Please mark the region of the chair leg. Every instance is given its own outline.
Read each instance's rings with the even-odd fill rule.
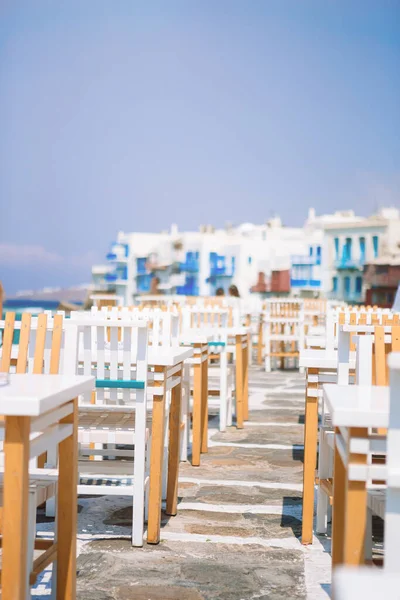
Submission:
[[[190,369],[189,365],[184,365],[183,372],[182,396],[181,403],[181,422],[183,425],[180,441],[181,441],[180,448],[180,462],[186,462],[188,458],[189,432],[189,419],[190,397]]]
[[[152,438],[150,460],[149,497],[148,533],[147,538],[148,543],[158,544],[160,540],[161,514],[162,477],[164,442],[164,425],[165,421],[164,417],[165,409],[166,383],[166,368],[162,367],[156,367],[156,372],[163,373],[164,379],[160,387],[156,387],[157,394],[154,394],[153,401]]]
[[[168,438],[169,409],[171,402],[171,389],[167,393],[167,397],[165,414],[164,433],[164,448],[163,463],[162,496],[162,500],[166,500],[167,496],[167,490],[168,468],[168,455],[169,451]]]
[[[27,564],[26,568],[28,576],[27,579],[27,583],[26,598],[30,598],[30,590],[29,575],[32,570],[33,561],[34,557],[34,548],[36,533],[36,513],[37,507],[36,496],[36,492],[32,487],[29,491],[28,508],[28,527],[27,550],[26,556],[27,560]]]
[[[136,397],[136,416],[135,439],[135,455],[133,469],[134,480],[133,503],[132,530],[132,545],[139,547],[143,546],[143,542],[145,510],[145,487],[146,465],[146,390],[138,390]]]
[[[326,438],[326,430],[324,427],[324,415],[322,415],[322,423],[319,436],[319,449],[318,472],[318,477],[320,481],[329,477],[331,471],[330,462],[331,453]],[[316,532],[320,534],[326,534],[327,530],[328,514],[328,498],[326,494],[322,489],[319,482],[317,493],[317,511]]]
[[[220,356],[220,409],[219,413],[220,418],[219,423],[219,427],[220,431],[225,431],[226,429],[228,417],[228,375],[227,354],[225,350],[222,350]]]
[[[367,514],[365,542],[365,562],[372,562],[372,555],[373,557],[372,548],[373,543],[372,540],[372,518],[373,514],[371,509],[369,507],[367,510]]]
[[[48,468],[57,468],[58,455],[56,447],[47,450],[47,457],[45,467]],[[46,517],[50,518],[54,518],[56,513],[56,498],[52,497],[46,501],[45,511]]]

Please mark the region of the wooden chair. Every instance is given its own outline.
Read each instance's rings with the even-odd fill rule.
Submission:
[[[78,493],[101,495],[127,495],[133,498],[132,546],[142,546],[149,485],[149,429],[147,421],[148,351],[148,329],[146,321],[118,320],[71,315],[67,325],[65,347],[64,372],[88,375],[96,377],[96,387],[90,398],[83,398],[79,405],[79,474]],[[98,461],[90,459],[97,456],[110,459]],[[119,449],[119,445],[131,448]],[[110,342],[106,339],[110,331]]]
[[[338,343],[339,327],[345,325],[377,325],[388,318],[388,312],[379,310],[344,310],[340,309],[331,309],[326,318],[326,342],[323,349],[307,349],[302,351],[300,357],[300,365],[306,368],[305,426],[304,431],[303,499],[302,536],[302,544],[311,544],[313,539],[314,489],[315,481],[319,481],[319,477],[315,480],[315,472],[317,461],[318,424],[318,408],[319,402],[322,398],[322,385],[326,383],[333,383],[337,382],[338,362],[338,354],[337,347]],[[346,359],[343,359],[340,370],[349,381],[354,382],[355,357],[355,345],[351,334],[348,341],[350,354],[346,354]],[[319,514],[324,516],[317,519],[317,531],[323,533],[325,529],[325,517],[326,513],[325,508]],[[325,431],[331,431],[329,419],[326,423],[322,420],[322,431],[320,435],[325,435]],[[326,472],[324,456],[322,456],[319,463],[324,472]],[[321,475],[322,480],[330,479],[328,475]],[[327,482],[323,480],[322,487],[325,487]],[[327,489],[330,493],[331,485]],[[395,319],[399,318],[395,314]]]
[[[339,567],[335,569],[333,579],[333,597],[337,600],[351,600],[355,597],[372,600],[379,595],[389,600],[394,600],[399,597],[400,576],[398,565],[398,542],[400,538],[400,464],[399,460],[400,428],[400,353],[389,356],[390,376],[390,404],[389,427],[386,446],[387,458],[385,467],[378,476],[381,477],[385,475],[387,484],[384,514],[385,523],[384,546],[384,564],[383,569],[376,569],[369,567],[354,568],[346,567]]]
[[[228,325],[229,311],[218,307],[210,308],[192,307],[183,307],[181,311],[181,336],[186,336],[190,331],[194,339],[199,334],[205,334],[212,338],[208,341],[209,356],[210,360],[205,363],[207,370],[207,385],[208,395],[212,397],[218,397],[219,421],[219,431],[225,431],[226,427],[232,425],[233,407],[233,372],[232,367],[228,365]],[[194,372],[191,387],[194,394]]]
[[[15,313],[9,311],[0,323],[0,328],[3,332],[0,366],[0,372],[22,374],[30,373],[38,375],[43,374],[58,374],[59,370],[63,339],[63,316],[58,314],[51,320],[45,313],[33,318],[30,313],[22,313],[21,321],[17,321]],[[47,453],[36,449],[42,447],[37,442],[39,438],[46,441],[46,450],[51,450],[65,438],[58,435],[60,419],[56,411],[51,415],[49,414],[45,424],[41,417],[31,422],[31,438],[36,440],[32,445],[29,490],[29,536],[27,542],[27,559],[30,571],[29,585],[33,585],[41,572],[57,558],[57,535],[54,541],[36,538],[36,509],[44,503],[51,503],[55,513],[57,484],[58,479],[57,472],[46,464]],[[3,450],[0,455],[0,524],[2,519]],[[4,419],[0,416],[0,435],[4,441]],[[44,551],[34,561],[34,550]]]
[[[337,382],[345,386],[353,381],[357,384],[369,386],[373,384],[383,386],[388,385],[388,375],[387,358],[389,351],[400,351],[400,326],[379,326],[368,328],[362,325],[342,325],[339,335],[338,368]],[[317,503],[317,533],[326,533],[328,513],[328,501],[332,504],[333,491],[331,478],[333,467],[334,433],[331,428],[329,416],[323,408],[320,431]],[[355,333],[357,337],[353,341],[356,345],[356,375],[355,379],[350,380],[350,357],[351,337]]]
[[[272,365],[271,359],[279,360],[281,369],[285,368],[289,361],[296,362],[305,344],[304,315],[304,306],[302,300],[291,300],[269,299],[265,303],[265,312],[263,316],[263,337],[265,368],[266,372],[270,372]]]

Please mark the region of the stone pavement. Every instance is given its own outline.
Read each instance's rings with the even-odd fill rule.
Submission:
[[[178,516],[171,518],[165,516],[162,525],[162,542],[158,545],[135,549],[130,546],[131,511],[129,498],[110,497],[79,498],[79,515],[78,600],[279,600],[283,598],[319,600],[328,598],[330,577],[330,555],[323,549],[330,541],[315,539],[313,546],[303,547],[300,543],[303,451],[304,377],[296,372],[274,372],[266,375],[258,366],[250,369],[250,419],[242,431],[232,427],[225,433],[218,433],[216,418],[210,418],[210,448],[200,467],[194,468],[189,464],[181,465]],[[45,573],[44,578],[37,586],[36,597],[46,595],[49,573]],[[51,524],[41,523],[37,529],[44,532]]]

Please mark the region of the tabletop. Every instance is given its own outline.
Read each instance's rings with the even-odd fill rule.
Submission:
[[[174,366],[193,356],[193,349],[188,347],[179,347],[181,346],[171,347],[160,346],[158,347],[150,347],[148,351],[148,364],[152,366]]]
[[[338,351],[331,349],[305,349],[300,352],[299,367],[316,368],[337,369],[338,363]],[[350,358],[349,363],[350,369],[355,369],[356,359],[355,352],[350,352]]]
[[[185,345],[196,344],[206,344],[211,341],[212,341],[215,336],[215,330],[213,333],[209,330],[202,331],[202,328],[193,328],[187,330],[179,336],[179,342]]]
[[[0,414],[7,416],[38,416],[63,404],[84,393],[93,390],[95,381],[94,377],[75,375],[19,374],[10,374],[9,383],[0,387]]]
[[[362,427],[387,428],[389,424],[389,387],[377,386],[344,385],[332,384],[326,384],[323,386],[324,398],[332,419],[332,425],[335,427]]]

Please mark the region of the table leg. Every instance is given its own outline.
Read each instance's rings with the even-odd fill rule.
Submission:
[[[318,398],[308,396],[308,389],[318,389],[318,383],[314,382],[310,383],[307,382],[305,409],[304,444],[303,484],[302,530],[302,544],[307,545],[313,543],[313,526],[314,504],[314,491],[317,448],[318,426]],[[309,368],[308,374],[318,375],[318,370]]]
[[[365,481],[350,481],[346,476],[345,487],[345,505],[346,509],[345,516],[344,539],[344,564],[354,566],[364,565],[365,561],[365,539],[367,512],[366,508],[367,504],[367,493]],[[349,454],[348,464],[356,464],[365,465],[367,462],[367,454]],[[353,437],[367,437],[368,430],[361,428],[349,428],[349,441]]]
[[[201,404],[201,452],[206,454],[208,451],[208,363],[209,359],[208,356],[208,346],[205,346],[206,350],[206,357],[201,364],[202,371],[201,380],[202,397]]]
[[[260,367],[263,363],[263,321],[261,317],[260,320],[258,330],[258,334],[257,355],[257,362]]]
[[[171,402],[169,420],[168,477],[167,491],[166,514],[174,516],[177,514],[178,484],[179,467],[180,435],[180,416],[181,406],[182,380],[180,383],[173,388],[171,392]],[[175,375],[182,378],[182,370]]]
[[[161,514],[162,490],[162,476],[164,445],[164,431],[166,388],[166,368],[155,366],[155,373],[161,373],[165,376],[162,381],[155,381],[156,390],[153,397],[152,431],[150,463],[149,490],[148,529],[147,542],[153,544],[157,544],[160,540]]]
[[[192,431],[193,431],[192,448],[192,466],[200,466],[201,434],[202,394],[202,365],[201,361],[202,357],[202,344],[195,344],[195,348],[194,377],[193,404]]]
[[[236,388],[236,414],[237,428],[243,428],[244,416],[243,393],[243,359],[241,335],[236,335],[236,380],[235,384]]]
[[[339,452],[335,442],[333,483],[333,499],[332,522],[332,567],[343,564],[344,558],[344,539],[343,537],[345,525],[346,497],[345,491],[346,479],[346,470]]]
[[[27,566],[28,512],[29,473],[29,448],[30,418],[24,417],[6,417],[6,422],[4,449],[5,457],[4,484],[3,544],[2,561],[2,577],[1,584],[3,600],[25,600],[29,582],[29,574]]]
[[[78,398],[73,400],[73,412],[59,422],[73,424],[73,434],[59,443],[59,471],[57,501],[57,538],[58,542],[57,549],[57,600],[74,600],[76,596],[76,545],[77,523],[77,484],[78,462],[78,439],[77,435],[78,417]]]
[[[249,421],[249,405],[248,384],[249,362],[249,356],[248,335],[245,339],[245,344],[243,348],[243,415],[244,421]]]

